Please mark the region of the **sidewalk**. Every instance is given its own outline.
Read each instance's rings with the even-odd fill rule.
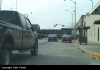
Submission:
[[[94,42],[90,42],[89,40],[87,45],[81,44],[83,45],[78,44],[78,41],[76,41],[75,44],[77,47],[79,49],[84,53],[88,55],[89,57],[94,58],[97,60],[100,59],[100,43]]]

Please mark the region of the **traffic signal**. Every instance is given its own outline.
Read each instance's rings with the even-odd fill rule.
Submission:
[[[55,27],[56,27],[55,23],[54,26]]]
[[[63,23],[62,26],[63,27],[64,27]]]

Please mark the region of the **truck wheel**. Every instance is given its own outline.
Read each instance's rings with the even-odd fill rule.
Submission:
[[[10,44],[6,44],[2,47],[4,47],[1,51],[0,60],[0,64],[3,65],[9,65],[11,62],[12,55],[11,46]]]
[[[36,56],[38,52],[38,43],[36,43],[35,46],[34,50],[30,51],[30,52],[32,56]]]

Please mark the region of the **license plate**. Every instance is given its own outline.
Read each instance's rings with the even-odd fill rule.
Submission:
[[[66,39],[68,39],[67,37]]]

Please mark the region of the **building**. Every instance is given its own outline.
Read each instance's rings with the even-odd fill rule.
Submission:
[[[90,29],[87,30],[87,35],[85,32],[85,36],[87,36],[87,40],[89,41],[96,42],[100,42],[100,25],[95,25],[94,22],[98,19],[100,18],[100,0],[97,5],[89,12],[83,17],[84,19],[84,24],[82,25],[86,26],[90,26]]]
[[[86,15],[82,15],[79,20],[77,24],[76,23],[75,28],[77,28],[79,26],[83,27],[84,26],[83,23],[84,19],[82,18]],[[76,37],[80,36],[79,35],[79,30],[76,30]],[[83,31],[82,29],[81,36],[83,36]]]
[[[37,26],[40,31],[40,26],[37,24],[31,24],[34,28],[35,31],[37,31]]]

